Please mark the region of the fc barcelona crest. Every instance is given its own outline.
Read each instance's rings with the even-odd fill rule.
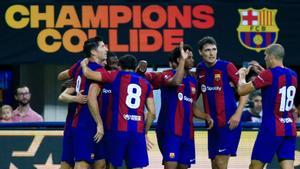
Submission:
[[[247,9],[239,9],[240,19],[240,23],[237,29],[238,33],[239,40],[242,45],[247,48],[259,52],[264,49],[271,44],[276,43],[278,36],[279,29],[277,25],[275,20],[277,11],[276,9],[266,9],[268,8],[258,9],[249,8]]]

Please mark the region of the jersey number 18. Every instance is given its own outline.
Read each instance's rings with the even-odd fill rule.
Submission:
[[[294,86],[289,86],[288,88],[285,86],[284,85],[281,89],[280,87],[279,94],[281,94],[280,111],[282,112],[286,111],[290,111],[293,107],[294,97],[295,97],[296,89]]]

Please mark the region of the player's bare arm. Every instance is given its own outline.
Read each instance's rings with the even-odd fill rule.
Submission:
[[[70,78],[69,73],[69,69],[65,70],[59,73],[57,77],[57,79],[61,81],[66,80]]]
[[[145,127],[146,134],[148,132],[152,124],[152,123],[155,119],[156,118],[155,109],[154,99],[152,98],[147,98],[146,102],[146,106],[148,113],[147,111],[146,120],[146,129]]]
[[[205,120],[206,121],[208,125],[207,128],[209,129],[213,128],[214,122],[212,118],[211,119],[210,115],[203,112],[201,110],[199,106],[195,101],[193,104],[193,109],[194,117],[198,118],[199,119]]]
[[[98,96],[101,90],[100,89],[97,83],[92,83],[89,88],[88,97],[88,106],[91,113],[97,125],[97,131],[94,137],[94,141],[98,143],[103,137],[104,133],[103,127],[103,123],[101,117],[99,113],[99,109],[97,96]]]
[[[83,73],[85,76],[87,78],[91,80],[100,81],[102,81],[102,77],[101,73],[96,71],[93,71],[87,66],[89,61],[87,58],[81,61],[81,65]]]
[[[146,106],[148,113],[147,111],[146,120],[146,124],[145,128],[146,136],[147,149],[150,150],[152,148],[153,144],[148,137],[147,134],[153,122],[156,118],[155,108],[154,99],[152,98],[147,98],[146,102]]]
[[[87,102],[87,97],[86,95],[82,95],[82,92],[84,91],[81,91],[75,95],[70,95],[75,92],[75,88],[71,87],[69,88],[67,88],[59,95],[58,100],[66,103],[70,103],[75,102],[81,104],[86,104]]]
[[[235,112],[231,117],[228,122],[229,123],[229,127],[230,129],[234,129],[239,125],[243,110],[245,105],[248,101],[248,95],[244,95],[246,96],[240,96],[239,99],[239,103],[236,111]]]

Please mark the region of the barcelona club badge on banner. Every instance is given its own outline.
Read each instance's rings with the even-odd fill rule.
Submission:
[[[276,43],[278,36],[279,29],[277,25],[275,20],[277,11],[276,9],[266,9],[268,8],[258,9],[249,8],[247,9],[239,9],[240,19],[240,23],[237,29],[238,33],[239,40],[242,45],[247,48],[259,52],[264,49],[269,45],[275,43]]]

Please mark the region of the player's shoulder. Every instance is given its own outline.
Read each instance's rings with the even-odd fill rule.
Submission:
[[[293,76],[296,76],[297,78],[297,73],[293,70],[291,68],[285,67],[288,72]]]
[[[235,66],[233,63],[233,62],[225,60],[218,60],[217,63],[218,64],[221,66],[229,66],[227,65]]]
[[[203,61],[199,63],[198,63],[196,67],[196,70],[201,69],[203,69],[205,65]]]
[[[169,69],[162,71],[161,75],[159,76],[163,78],[167,76],[169,76],[167,77],[174,76],[176,74],[176,70],[172,69]]]
[[[102,65],[95,62],[90,62],[88,63],[88,67],[89,67],[94,70],[96,70],[101,68],[105,69],[104,68]]]
[[[141,76],[141,75],[136,74],[133,76],[136,76],[139,80],[140,78],[141,83],[147,83],[145,84],[150,85],[149,79],[148,81],[147,78],[145,76]]]

